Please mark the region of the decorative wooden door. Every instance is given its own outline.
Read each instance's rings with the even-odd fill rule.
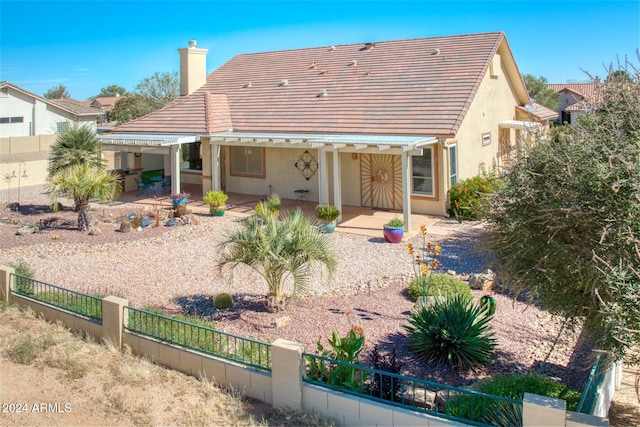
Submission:
[[[362,154],[360,163],[361,167],[361,205],[377,209],[402,210],[402,182],[401,159],[400,155],[366,154]]]

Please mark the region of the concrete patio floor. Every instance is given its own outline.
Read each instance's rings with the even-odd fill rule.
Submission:
[[[338,224],[335,231],[372,237],[383,238],[383,225],[395,217],[402,217],[402,212],[396,211],[375,210],[370,208],[343,205],[342,212],[342,222]],[[227,208],[225,214],[241,218],[251,215],[261,196],[237,193],[228,193]],[[118,200],[111,204],[116,205],[122,203],[132,204],[150,208],[156,203],[161,202],[167,210],[171,207],[171,201],[168,195],[158,195],[156,200],[153,196],[139,196],[134,191],[121,194]],[[203,214],[209,214],[209,207],[202,199],[200,186],[185,184],[182,189],[192,195],[189,199],[189,207],[194,213]],[[415,214],[411,216],[412,228],[409,232],[404,233],[403,241],[410,239],[419,232],[420,226],[424,225],[428,227],[433,225],[444,218],[436,216]],[[299,202],[293,199],[282,198],[282,211],[299,208],[305,213],[311,216],[315,216],[315,209],[318,203],[310,201]]]

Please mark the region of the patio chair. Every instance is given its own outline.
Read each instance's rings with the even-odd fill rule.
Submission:
[[[162,190],[163,194],[170,194],[171,192],[171,176],[169,175],[166,176],[165,175],[162,183]]]
[[[143,195],[148,195],[150,190],[149,185],[145,184],[138,179],[139,178],[134,178],[137,188],[137,192],[136,196]]]

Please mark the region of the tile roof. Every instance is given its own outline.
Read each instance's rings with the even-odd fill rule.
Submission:
[[[549,88],[557,92],[561,92],[567,90],[576,93],[584,98],[588,98],[592,99],[595,97],[598,84],[594,83],[575,83],[571,84],[548,84],[548,88]]]
[[[449,136],[457,131],[495,54],[500,53],[503,62],[520,78],[504,33],[489,33],[331,46],[271,52],[244,54],[236,56],[209,75],[206,84],[192,94],[178,99],[163,110],[118,127],[114,132],[208,132],[223,128],[241,132],[289,132],[363,134],[426,135]],[[522,96],[528,99],[525,88]],[[202,108],[206,102],[210,109]],[[205,93],[211,97],[208,103]]]
[[[59,99],[49,99],[50,102],[79,116],[98,116],[104,114],[101,110],[88,106],[86,106],[74,100],[65,98],[61,98]]]
[[[572,84],[548,84],[548,88],[549,88],[557,92],[571,92],[578,95],[579,100],[575,103],[565,108],[565,111],[579,111],[592,110],[600,97],[599,91],[602,86],[602,83],[574,83]]]
[[[541,120],[552,120],[556,119],[559,115],[559,113],[544,106],[538,103],[533,102],[531,105],[533,108],[531,112],[532,115]],[[529,113],[528,112],[525,107],[521,106],[515,107],[525,113]]]
[[[29,96],[42,102],[64,110],[77,116],[99,116],[102,112],[93,108],[83,105],[81,101],[77,101],[69,98],[54,100],[56,99],[48,99],[24,89],[14,84],[7,81],[0,81],[0,88],[6,87],[10,87]]]
[[[230,114],[226,94],[213,94],[203,91],[199,91],[189,96],[181,97],[174,100],[161,109],[157,111],[126,123],[113,129],[113,133],[158,133],[205,134],[231,130]]]
[[[100,109],[105,112],[111,112],[117,101],[126,97],[122,96],[110,96],[108,97],[97,97],[89,103],[96,108]]]

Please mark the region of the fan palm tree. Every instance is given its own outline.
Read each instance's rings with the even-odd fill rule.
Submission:
[[[76,126],[59,135],[55,143],[52,147],[48,170],[49,177],[52,177],[62,169],[78,164],[86,164],[90,166],[104,168],[104,161],[101,157],[101,145],[94,131],[86,126]]]
[[[286,283],[292,283],[293,289],[291,298],[308,288],[310,276],[320,267],[324,266],[330,274],[334,272],[337,262],[328,235],[320,233],[312,220],[296,209],[278,219],[273,215],[253,215],[244,222],[241,229],[231,234],[219,245],[221,257],[217,264],[220,271],[229,264],[232,270],[242,263],[251,268],[264,278],[269,288],[265,304],[268,311],[273,312],[284,309],[290,297],[284,294]]]
[[[121,187],[117,176],[102,167],[98,167],[86,164],[77,164],[62,169],[50,178],[49,182],[51,186],[50,191],[50,201],[53,207],[57,206],[57,202],[58,196],[64,193],[68,197],[73,199],[78,213],[78,230],[85,231],[89,229],[92,221],[92,217],[89,203],[92,198],[97,198],[103,201],[110,201],[116,198],[121,192]]]

